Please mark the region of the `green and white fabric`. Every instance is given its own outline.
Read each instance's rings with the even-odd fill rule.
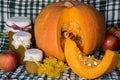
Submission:
[[[34,27],[34,23],[38,14],[40,13],[41,9],[47,5],[48,4],[53,2],[57,2],[61,0],[0,0],[0,52],[4,52],[4,51],[9,49],[8,42],[8,35],[6,34],[5,25],[6,20],[11,17],[16,16],[26,16],[30,18],[33,24],[33,28]],[[51,80],[84,80],[84,78],[78,77],[68,66],[68,69],[58,77],[54,79],[48,77],[44,74],[42,75],[32,74],[28,74],[25,69],[25,66],[23,65],[19,65],[18,68],[11,72],[7,73],[6,73],[2,70],[0,70],[0,80],[2,79],[3,80],[15,79],[18,80]],[[90,4],[90,5],[95,7],[97,10],[101,12],[105,19],[107,28],[120,25],[120,1],[118,0],[77,0],[83,3]],[[120,68],[116,68],[116,69],[111,72],[112,73],[106,74],[97,79],[95,80],[120,80]],[[88,27],[89,29],[89,26]]]

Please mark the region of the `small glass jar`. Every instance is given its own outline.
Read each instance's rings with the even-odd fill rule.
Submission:
[[[18,31],[20,32],[16,32],[13,36],[13,39],[11,43],[13,48],[16,53],[18,57],[18,60],[19,64],[25,64],[23,60],[24,58],[24,54],[26,50],[30,48],[31,40],[32,37],[30,33],[28,32],[22,31]]]
[[[29,49],[25,51],[25,57],[24,58],[26,70],[28,73],[37,73],[38,67],[39,65],[40,67],[40,63],[42,60],[43,56],[43,52],[39,49],[31,48],[33,49]]]
[[[31,32],[30,31],[32,27],[31,24],[31,20],[27,17],[20,16],[16,16],[14,17],[9,18],[6,22],[6,26],[5,26],[7,33],[8,31],[9,41],[9,46],[12,51],[14,51],[15,50],[12,44],[11,44],[13,40],[13,37],[14,33],[21,31]]]

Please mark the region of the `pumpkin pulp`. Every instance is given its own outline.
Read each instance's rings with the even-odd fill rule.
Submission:
[[[88,79],[94,79],[99,77],[103,75],[104,74],[108,73],[109,72],[114,68],[116,67],[117,63],[117,57],[115,52],[113,51],[108,50],[106,51],[104,56],[103,58],[99,63],[99,64],[93,66],[89,66],[83,63],[83,61],[81,61],[82,57],[80,59],[79,54],[80,56],[82,52],[79,50],[75,42],[68,38],[65,43],[65,56],[68,63],[72,70],[78,75],[82,77],[84,77]]]
[[[60,40],[61,40],[60,42],[62,46],[61,46],[64,53],[64,43],[66,39],[66,36],[70,38],[75,41],[80,49],[81,50],[87,55],[90,54],[100,47],[100,46],[102,43],[104,38],[105,30],[105,27],[104,20],[100,17],[101,21],[98,22],[98,21],[95,15],[94,14],[96,13],[99,16],[101,15],[95,11],[94,10],[94,9],[87,10],[89,9],[86,9],[91,7],[86,6],[88,7],[87,8],[82,5],[81,3],[81,5],[77,7],[79,8],[74,7],[74,6],[69,8],[65,8],[62,12],[59,20],[58,27],[58,33],[59,35],[59,31],[60,31],[61,35],[62,35]],[[102,34],[104,35],[102,36],[99,34],[97,34],[96,35],[97,31],[101,33]],[[99,36],[99,37],[103,38],[102,40],[100,40],[95,36]],[[100,27],[104,27],[104,28],[100,29]],[[82,11],[80,10],[84,9],[84,11]],[[89,14],[89,12],[92,13],[92,14]],[[92,12],[93,10],[95,13]],[[62,29],[60,30],[59,30],[60,28]],[[92,44],[92,48],[91,46]],[[89,20],[86,20],[87,19]],[[104,22],[101,22],[102,21]],[[92,29],[94,30],[91,30]],[[99,30],[101,31],[98,31]]]
[[[95,10],[90,7],[90,6],[85,7],[83,6],[84,4],[79,5],[81,6],[74,7],[74,4],[72,7],[66,8],[62,11],[59,21],[58,26],[58,36],[60,36],[60,41],[59,41],[61,45],[61,47],[64,53],[64,49],[66,38],[69,38],[73,40],[77,43],[78,48],[87,55],[92,53],[93,52],[97,49],[99,48],[103,41],[104,40],[105,28],[104,20],[100,14]],[[97,30],[101,31],[103,32],[99,32],[104,35],[101,36],[100,34],[96,34],[97,32]],[[104,39],[101,40],[100,40],[95,36],[98,36]],[[59,35],[59,31],[61,31],[61,35]],[[98,16],[100,20],[97,20]],[[95,14],[97,14],[97,17],[94,15]],[[82,11],[80,10],[84,9],[84,11]],[[102,28],[100,30],[100,27],[104,27]],[[89,12],[92,13],[92,14],[89,14]],[[92,9],[88,9],[90,10],[87,9],[90,8]],[[93,29],[92,31],[90,30]],[[92,48],[91,46],[92,44]],[[86,20],[87,19],[89,20]]]

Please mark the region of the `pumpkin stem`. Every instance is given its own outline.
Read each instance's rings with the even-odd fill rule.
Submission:
[[[68,1],[64,3],[64,7],[65,5],[68,9],[69,8],[73,7],[73,4],[69,1]]]

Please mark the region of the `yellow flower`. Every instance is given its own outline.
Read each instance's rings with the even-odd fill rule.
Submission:
[[[120,67],[120,54],[116,52],[118,60],[117,68],[118,67]]]
[[[54,78],[58,76],[64,71],[66,70],[67,66],[64,62],[56,59],[57,58],[51,57],[46,57],[43,62],[43,65],[41,66],[39,66],[38,70],[38,74],[42,75],[40,74],[45,73],[46,73],[47,76]]]
[[[46,59],[44,59],[44,63],[47,64],[56,64],[57,63],[57,59],[52,57],[46,57]]]
[[[43,67],[44,69],[44,66],[40,66],[39,68],[38,66],[38,74],[40,75],[44,72]]]
[[[60,60],[59,64],[61,71],[64,71],[65,70],[67,65],[66,65],[61,61]]]

